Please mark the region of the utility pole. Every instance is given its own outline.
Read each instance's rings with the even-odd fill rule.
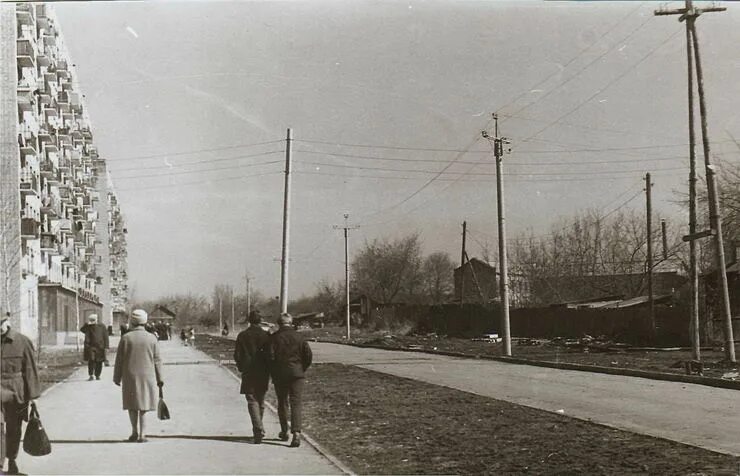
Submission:
[[[231,295],[231,331],[234,332],[235,330],[235,312],[234,293],[232,288]]]
[[[693,48],[694,71],[696,75],[700,112],[702,140],[709,202],[710,230],[703,232],[694,232],[684,237],[684,241],[688,241],[693,244],[693,241],[702,237],[714,235],[718,282],[722,299],[721,308],[723,316],[726,360],[732,363],[736,363],[729,293],[726,270],[719,201],[714,168],[711,162],[703,78],[698,36],[695,23],[698,16],[704,13],[726,11],[725,7],[694,8],[691,0],[686,0],[685,7],[681,9],[656,11],[655,15],[680,15],[679,21],[686,21],[687,53],[689,60],[689,86],[690,156],[694,155],[693,95],[692,54]],[[698,305],[692,305],[692,329],[694,330],[692,342],[697,359],[699,354],[698,341]],[[692,298],[698,299],[698,279],[696,275],[696,250],[694,245],[691,250],[692,272],[691,280],[696,289],[692,289]],[[694,196],[690,198],[690,204],[694,209],[694,217],[690,217],[695,225],[695,171],[692,169],[690,177],[690,192],[694,191]],[[692,162],[696,160],[692,156]]]
[[[493,117],[495,122],[494,137],[490,137],[487,131],[482,131],[482,136],[493,143],[494,154],[496,162],[498,227],[500,278],[499,288],[501,299],[501,332],[503,336],[503,353],[507,356],[511,356],[511,338],[509,312],[508,279],[505,222],[505,215],[502,165],[503,149],[503,144],[510,144],[509,140],[499,136],[498,123],[498,116],[494,112]]]
[[[248,318],[251,312],[251,288],[250,277],[247,269],[245,268],[246,293],[246,299],[247,307],[246,314],[247,318]]]
[[[223,296],[219,295],[219,331],[224,328],[223,327],[222,308],[222,297]]]
[[[647,221],[646,225],[647,253],[647,276],[648,292],[649,312],[651,328],[651,332],[655,337],[656,329],[654,301],[653,284],[653,257],[652,234],[652,209],[651,190],[652,186],[650,173],[646,173],[645,177],[646,205],[646,217]]]
[[[461,265],[460,282],[460,302],[461,308],[464,304],[465,286],[465,270],[464,266],[466,261],[466,221],[464,221],[462,225],[463,232],[462,233]]]
[[[665,219],[661,219],[661,223],[662,245],[662,249],[663,261],[666,261],[668,258],[667,234],[667,227]]]
[[[345,212],[344,217],[345,222],[343,226],[334,226],[335,229],[343,228],[344,240],[345,264],[345,306],[346,328],[346,338],[349,340],[351,336],[350,323],[350,284],[349,275],[348,252],[348,231],[351,229],[356,229],[360,227],[358,225],[350,226],[348,223],[349,214]]]
[[[290,187],[291,183],[290,176],[291,161],[292,139],[292,129],[287,128],[286,145],[285,173],[284,192],[283,222],[282,245],[281,268],[281,280],[280,303],[281,313],[287,313],[288,305],[288,274],[289,252],[289,222],[290,200]]]

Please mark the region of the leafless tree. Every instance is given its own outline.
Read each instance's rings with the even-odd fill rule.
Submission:
[[[447,301],[453,291],[453,279],[454,265],[448,253],[444,252],[435,252],[428,256],[424,261],[422,269],[423,273],[424,287],[427,298],[432,304],[439,304]]]

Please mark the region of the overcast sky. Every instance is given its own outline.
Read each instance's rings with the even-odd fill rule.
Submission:
[[[658,2],[312,2],[80,2],[55,5],[93,123],[95,140],[109,165],[128,224],[130,281],[138,299],[189,291],[208,293],[217,282],[244,288],[243,274],[248,267],[256,287],[268,295],[278,296],[285,132],[291,126],[294,135],[290,283],[290,297],[312,292],[319,278],[343,278],[342,232],[332,228],[346,212],[360,228],[350,234],[352,249],[371,239],[420,232],[426,254],[442,249],[458,260],[462,220],[467,220],[471,231],[470,256],[480,255],[480,243],[496,243],[495,170],[488,143],[479,136],[494,111],[499,111],[501,134],[510,138],[512,151],[505,159],[508,234],[526,232],[545,233],[554,221],[591,206],[607,212],[634,198],[624,207],[641,209],[644,172],[653,172],[655,209],[675,222],[688,220],[672,202],[688,176],[685,33],[676,17],[654,17]],[[727,2],[728,12],[706,14],[698,19],[710,112],[710,133],[717,159],[740,161],[729,135],[740,138],[740,7]]]

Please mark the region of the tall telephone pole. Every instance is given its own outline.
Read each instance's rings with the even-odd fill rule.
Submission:
[[[281,268],[281,279],[280,302],[281,313],[287,313],[288,297],[288,274],[289,252],[289,222],[290,200],[290,190],[291,180],[290,176],[292,143],[292,129],[287,128],[286,145],[285,178],[284,187],[283,222]]]
[[[465,288],[465,270],[464,266],[466,261],[466,242],[467,224],[465,220],[462,224],[462,240],[460,278],[460,304],[462,308],[464,302]]]
[[[234,292],[232,288],[231,295],[231,329],[233,333],[235,330],[235,309],[234,296]]]
[[[681,9],[656,11],[654,15],[680,15],[679,21],[686,21],[687,53],[689,60],[689,110],[690,154],[693,163],[694,146],[693,103],[693,77],[692,73],[696,74],[697,90],[699,98],[700,119],[709,204],[710,230],[703,232],[694,232],[684,237],[685,241],[691,242],[702,237],[714,235],[717,271],[721,297],[721,308],[723,316],[726,360],[732,363],[736,363],[729,292],[727,279],[719,201],[714,167],[711,162],[704,88],[698,36],[695,23],[698,16],[704,13],[726,11],[725,7],[694,8],[691,0],[686,0],[685,7]],[[698,359],[698,311],[692,303],[692,329],[694,333],[692,341],[694,352]],[[693,246],[691,260],[693,265],[691,278],[692,286],[696,285],[698,280],[695,275],[696,250]],[[694,196],[690,196],[690,206],[695,207],[695,191],[694,187],[695,171],[691,170],[690,183]],[[696,300],[698,292],[692,288],[692,297]],[[694,67],[692,72],[692,49],[693,53]]]
[[[219,330],[220,332],[222,328],[223,330],[223,326],[222,307],[222,297],[223,296],[219,295]]]
[[[645,178],[646,206],[646,216],[647,264],[647,276],[648,292],[649,312],[652,336],[654,337],[656,330],[653,284],[653,267],[652,212],[652,204],[651,193],[652,185],[650,173],[646,173]]]
[[[345,264],[345,307],[346,329],[346,338],[349,340],[351,336],[350,321],[350,289],[348,255],[348,231],[352,229],[358,229],[359,225],[349,226],[348,221],[349,213],[344,213],[344,226],[334,226],[335,229],[343,228],[344,240]]]
[[[244,276],[246,284],[246,298],[247,308],[246,313],[247,319],[248,319],[251,312],[251,286],[250,277],[247,269],[245,267],[245,274]]]
[[[499,291],[501,298],[501,332],[503,336],[503,353],[507,356],[511,356],[511,339],[509,311],[507,251],[506,246],[504,193],[504,189],[502,167],[503,145],[510,143],[508,139],[499,136],[498,123],[498,117],[494,112],[493,117],[495,123],[494,136],[491,138],[487,131],[482,131],[482,136],[493,143],[494,154],[496,162],[497,192],[497,203],[499,246],[499,256],[500,276]]]

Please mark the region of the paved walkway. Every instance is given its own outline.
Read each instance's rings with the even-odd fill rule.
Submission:
[[[362,348],[326,343],[310,343],[315,352],[315,362],[336,362],[356,365],[377,371],[458,389],[485,396],[593,421],[629,431],[665,438],[721,452],[740,456],[740,391],[683,383],[651,380],[642,378],[555,369],[482,360],[465,359],[421,353]]]
[[[342,474],[338,469],[306,443],[296,450],[277,439],[279,425],[276,416],[267,409],[265,415],[266,440],[260,445],[251,444],[251,427],[244,397],[239,394],[239,384],[228,372],[203,353],[174,341],[162,341],[160,346],[164,362],[164,396],[173,417],[169,421],[158,421],[155,412],[148,413],[148,442],[143,444],[123,442],[131,432],[127,412],[122,411],[120,388],[112,383],[112,367],[105,367],[101,381],[88,382],[86,368],[78,370],[69,380],[53,388],[38,401],[41,418],[52,442],[53,452],[46,457],[31,457],[21,451],[18,462],[21,470],[29,474],[330,474]]]

